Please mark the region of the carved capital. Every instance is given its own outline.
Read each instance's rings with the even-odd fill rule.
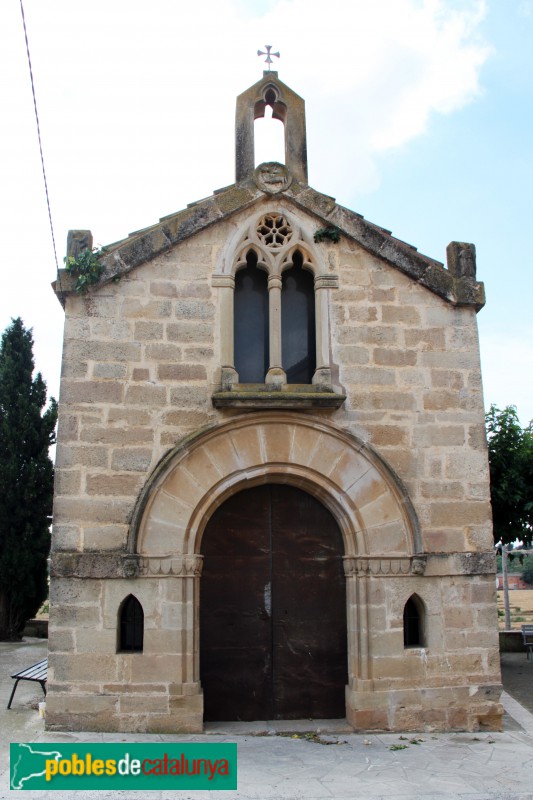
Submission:
[[[280,276],[276,275],[268,275],[268,286],[269,290],[272,289],[279,289],[281,292],[282,286],[282,280]]]
[[[427,558],[423,555],[417,555],[412,557],[405,556],[377,557],[371,557],[365,556],[357,557],[349,556],[344,558],[344,570],[346,576],[380,576],[396,577],[414,575],[423,575],[425,571]]]
[[[357,563],[358,559],[353,557],[347,557],[343,557],[344,572],[347,577],[352,576],[358,574]]]
[[[144,577],[163,577],[167,576],[182,577],[200,577],[203,563],[203,556],[196,554],[190,554],[182,556],[141,557],[140,568],[141,575]]]

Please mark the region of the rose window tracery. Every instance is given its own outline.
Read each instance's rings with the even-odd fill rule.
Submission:
[[[259,222],[257,228],[257,235],[260,241],[266,246],[270,248],[275,249],[282,247],[291,240],[293,233],[292,227],[282,215],[266,214]]]

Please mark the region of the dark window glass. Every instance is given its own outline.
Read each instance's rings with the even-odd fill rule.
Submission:
[[[235,367],[241,383],[264,383],[269,366],[268,288],[268,280],[267,273],[257,267],[257,256],[251,251],[247,257],[247,267],[238,271],[235,277],[234,310],[234,349]]]
[[[287,376],[287,383],[311,384],[316,367],[315,312],[314,281],[312,273],[302,267],[303,257],[297,250],[293,259],[293,266],[282,274],[281,324],[282,328],[282,364]]]
[[[404,647],[423,646],[422,629],[422,616],[420,608],[420,604],[413,596],[407,600],[404,609],[403,619],[404,633]]]
[[[122,604],[119,617],[119,651],[133,651],[142,652],[143,648],[144,620],[144,613],[141,604],[133,595],[129,595]]]

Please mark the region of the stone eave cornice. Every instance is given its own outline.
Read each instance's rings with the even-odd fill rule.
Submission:
[[[336,226],[339,232],[377,258],[383,260],[435,294],[455,305],[467,305],[479,310],[485,303],[484,284],[473,279],[454,274],[441,263],[420,253],[412,246],[392,236],[391,232],[367,220],[361,215],[337,204],[334,199],[294,180],[288,188],[278,194],[267,194],[258,187],[251,178],[215,192],[212,196],[191,204],[181,211],[162,218],[154,225],[133,233],[126,238],[107,247],[101,259],[105,269],[97,288],[124,275],[196,234],[267,197],[288,199],[299,209],[316,216],[318,225]],[[74,291],[74,278],[64,270],[60,270],[58,280],[52,285],[60,300]]]

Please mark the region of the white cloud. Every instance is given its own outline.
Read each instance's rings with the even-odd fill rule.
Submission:
[[[82,215],[88,220],[106,216],[103,239],[112,223],[117,233],[153,222],[142,214],[145,198],[163,215],[233,180],[233,107],[235,96],[258,78],[263,65],[253,54],[265,38],[281,51],[280,76],[307,99],[311,173],[317,189],[343,196],[377,188],[379,172],[375,155],[405,143],[424,132],[432,114],[456,111],[479,93],[479,73],[489,51],[475,36],[486,6],[482,0],[465,0],[458,11],[442,0],[381,0],[373,3],[330,0],[326,7],[306,0],[279,0],[262,17],[241,16],[238,2],[205,0],[190,5],[161,0],[152,3],[98,0],[54,0],[52,23],[49,3],[26,0],[47,157],[59,226],[81,225]],[[141,196],[132,213],[131,198],[136,194]]]
[[[299,83],[314,100],[308,111],[311,140],[311,167],[317,176],[317,188],[326,187],[343,197],[375,189],[379,179],[379,153],[403,145],[425,132],[432,114],[447,114],[459,109],[480,94],[480,71],[491,50],[479,37],[479,28],[485,14],[485,4],[482,0],[462,3],[459,10],[441,0],[430,0],[421,3],[410,0],[382,0],[378,3],[354,3],[349,5],[341,0],[331,0],[324,24],[317,14],[316,25],[323,24],[323,30],[316,53],[306,59],[305,71]],[[283,4],[291,10],[294,22],[304,14],[305,0]],[[336,148],[329,147],[334,134]],[[303,43],[300,58],[306,58]],[[316,158],[317,150],[323,158]]]

